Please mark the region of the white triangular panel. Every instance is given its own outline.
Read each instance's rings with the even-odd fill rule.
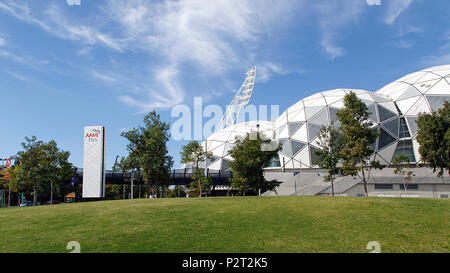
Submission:
[[[373,101],[372,95],[371,97],[368,93],[366,93],[358,95],[359,100],[360,99],[363,99],[370,102],[371,103],[373,103],[374,99]]]
[[[390,95],[391,91],[395,89],[396,90],[399,85],[404,83],[395,82],[391,82],[393,83],[390,83],[376,91],[377,94],[385,95],[386,96]]]
[[[304,147],[295,157],[295,159],[309,167],[310,167],[309,150],[307,146]]]
[[[325,99],[328,105],[332,104],[340,100],[343,100],[343,96],[329,96],[325,97]]]
[[[380,155],[376,154],[375,159],[375,161],[377,161],[382,165],[388,165],[391,163],[389,162],[382,157]]]
[[[316,101],[320,101],[319,102],[323,100],[322,96],[321,98],[307,99],[302,100],[304,101],[305,108],[308,107],[314,106],[313,105]]]
[[[450,68],[444,68],[446,69],[438,70],[433,71],[434,73],[439,75],[443,77],[445,77],[450,74]]]
[[[450,94],[450,86],[446,80],[444,79],[442,79],[432,87],[426,92],[427,95],[436,94],[436,95],[441,94]]]
[[[330,105],[330,106],[341,109],[342,108],[344,107],[344,101],[342,100],[340,100],[336,102]]]
[[[286,125],[279,133],[280,134],[276,136],[279,138],[288,138],[289,136],[288,126]]]
[[[373,101],[375,102],[379,102],[390,101],[390,99],[380,95],[373,93],[369,94],[371,95]]]
[[[417,162],[421,162],[421,157],[419,151],[419,145],[417,141],[418,140],[413,139],[412,142],[413,149],[416,161]]]
[[[424,97],[420,97],[418,101],[409,109],[407,113],[404,114],[408,115],[417,115],[422,112],[429,113],[431,112]]]
[[[292,160],[293,168],[301,168],[301,167],[300,163],[296,160]]]
[[[309,106],[325,106],[326,104],[325,100],[322,96],[321,98],[319,98],[310,104]]]
[[[398,80],[398,81],[402,81],[410,83],[414,83],[416,82],[426,75],[427,73],[422,71],[418,71],[418,72],[411,73],[407,75],[406,75]]]
[[[397,114],[397,110],[395,106],[392,102],[383,102],[378,104],[380,105],[394,113]]]
[[[397,101],[396,103],[400,110],[404,114],[416,103],[421,96],[416,96],[418,97],[413,97],[408,99],[402,100]]]
[[[401,100],[413,97],[422,95],[422,93],[416,88],[414,86],[410,85],[407,89],[403,91],[402,95],[397,98],[396,100]]]
[[[307,126],[305,123],[304,126],[303,124],[292,137],[292,139],[298,140],[306,143],[308,142],[307,131]]]
[[[378,155],[382,157],[385,160],[389,162],[392,158],[394,154],[395,150],[397,146],[397,142],[394,143],[386,147],[382,150],[378,152]]]
[[[306,120],[305,112],[306,111],[302,110],[297,113],[297,114],[293,116],[289,116],[289,122],[293,122],[304,121]]]
[[[225,145],[226,144],[222,145],[216,148],[211,151],[214,154],[216,154],[222,157],[223,156],[225,156]]]
[[[416,84],[419,84],[423,82],[439,80],[442,77],[434,73],[427,73],[424,77],[419,80]]]
[[[222,161],[223,160],[218,160],[212,164],[207,167],[211,169],[217,170],[221,169],[222,163],[221,165]]]
[[[218,141],[214,141],[216,140],[212,141],[211,140],[207,142],[207,149],[208,151],[212,151],[221,145],[224,145],[225,143],[226,142]]]
[[[414,87],[422,93],[424,93],[426,92],[440,80],[438,79],[439,80],[428,81],[420,83],[417,83],[413,85]]]

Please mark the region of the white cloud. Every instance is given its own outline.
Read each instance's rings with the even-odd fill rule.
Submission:
[[[120,98],[122,101],[131,106],[139,107],[141,113],[148,111],[155,108],[167,109],[182,102],[184,98],[184,92],[181,88],[178,83],[177,78],[178,71],[174,67],[168,66],[155,71],[155,82],[159,85],[158,89],[154,89],[148,88],[147,92],[139,98],[132,97],[128,95],[122,96]]]
[[[111,20],[117,22],[122,26],[123,34],[129,46],[134,46],[152,52],[158,51],[167,56],[171,65],[178,64],[186,61],[219,73],[229,69],[243,59],[247,58],[246,51],[257,42],[260,36],[264,35],[265,29],[277,16],[290,14],[289,9],[293,8],[289,1],[281,1],[277,3],[278,8],[267,7],[267,1],[238,1],[218,0],[212,1],[192,0],[170,1],[159,3],[151,3],[147,1],[135,0],[127,1],[125,5],[122,1],[110,0],[108,5],[104,10]]]
[[[6,44],[6,40],[0,36],[0,46],[4,46]]]
[[[66,0],[66,3],[71,6],[74,5],[81,5],[81,0]]]
[[[323,48],[329,57],[332,59],[345,55],[345,50],[341,47],[336,45],[343,27],[356,22],[367,6],[363,1],[347,1],[318,1],[315,7],[317,14],[322,37],[320,43]]]
[[[4,70],[6,73],[15,78],[22,81],[29,81],[29,78],[25,76],[20,73],[14,71],[8,70]]]
[[[298,69],[297,70],[289,69],[278,63],[269,62],[265,62],[256,66],[256,73],[257,81],[260,82],[266,82],[270,80],[275,74],[281,75],[285,75],[295,73],[304,73],[304,70]]]
[[[377,5],[377,6],[381,5],[381,0],[366,0],[366,3],[371,6]]]
[[[28,62],[27,61],[25,57],[19,55],[6,50],[0,49],[0,57],[6,58],[11,60],[15,62],[24,64]]]
[[[0,9],[2,9],[18,19],[28,23],[37,25],[46,31],[60,38],[68,40],[75,40],[87,44],[101,44],[118,51],[122,51],[122,41],[111,38],[105,33],[100,32],[94,27],[81,24],[77,21],[72,22],[63,14],[62,10],[55,5],[51,5],[40,15],[35,12],[24,2],[5,0],[5,3],[0,2]]]
[[[409,7],[412,2],[412,0],[389,0],[391,1],[387,1],[387,12],[384,21],[387,24],[393,24],[399,15],[403,12]]]
[[[427,67],[439,65],[449,64],[450,62],[450,53],[445,53],[441,54],[438,54],[434,55],[426,56],[422,59],[421,64],[422,67]]]
[[[93,77],[100,80],[110,83],[112,82],[116,82],[117,81],[116,78],[113,77],[97,71],[96,70],[92,70],[90,71],[92,76]]]

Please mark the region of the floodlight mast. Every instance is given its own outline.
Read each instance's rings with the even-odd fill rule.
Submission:
[[[225,113],[222,119],[218,125],[215,129],[215,133],[227,127],[236,123],[238,116],[240,112],[248,103],[251,97],[253,90],[255,81],[256,73],[256,66],[251,67],[246,74],[246,78],[240,88],[237,92],[231,103],[227,108]]]

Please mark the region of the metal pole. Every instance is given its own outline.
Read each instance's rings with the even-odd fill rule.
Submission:
[[[207,178],[208,173],[207,175],[207,139],[205,136],[205,175]]]
[[[295,178],[294,181],[295,195],[298,196],[297,191],[297,177],[293,177]]]

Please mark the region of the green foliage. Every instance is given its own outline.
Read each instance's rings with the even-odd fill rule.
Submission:
[[[417,140],[420,145],[419,152],[423,161],[431,165],[431,166],[435,172],[438,168],[438,176],[443,176],[445,168],[450,175],[450,106],[447,100],[441,109],[431,114],[421,114],[417,120],[418,128]]]
[[[186,194],[180,186],[176,186],[171,190],[169,190],[167,197],[172,198],[181,197],[185,197],[186,195]]]
[[[343,146],[342,137],[341,139],[337,129],[335,128],[333,122],[330,126],[322,128],[319,134],[317,143],[321,149],[316,149],[315,152],[318,158],[313,164],[317,164],[320,168],[324,168],[328,170],[328,175],[324,177],[324,181],[328,181],[331,182],[332,192],[332,196],[334,196],[334,191],[333,176],[338,173],[339,170],[337,166],[341,158],[341,150]]]
[[[136,168],[140,174],[141,172],[146,185],[147,193],[150,194],[150,188],[165,187],[169,184],[169,176],[170,170],[173,164],[173,159],[168,153],[167,145],[170,135],[169,133],[170,125],[160,120],[160,115],[153,111],[144,116],[144,125],[126,132],[122,132],[121,135],[129,140],[127,147],[129,154],[127,158],[128,163],[127,163],[130,168]]]
[[[408,156],[404,154],[399,154],[398,156],[394,158],[393,162],[393,166],[397,167],[394,171],[395,174],[397,174],[401,175],[403,184],[405,188],[405,192],[406,192],[408,183],[410,182],[413,176],[415,176],[415,175],[411,168],[412,168]]]
[[[365,193],[367,197],[366,173],[364,172],[370,171],[370,168],[378,168],[382,166],[377,162],[370,162],[369,156],[374,152],[370,145],[375,142],[380,133],[378,129],[373,128],[373,124],[369,119],[369,114],[367,106],[352,92],[351,92],[344,97],[344,106],[341,110],[337,112],[337,117],[340,124],[339,130],[342,135],[343,141],[343,146],[341,151],[341,155],[343,159],[343,173],[347,175],[359,175],[364,183]]]
[[[212,160],[213,158],[212,153],[204,151],[203,147],[199,142],[195,141],[190,141],[187,145],[183,146],[181,154],[181,162],[189,165],[194,168],[194,173],[192,177],[192,181],[190,187],[191,190],[194,191],[196,196],[201,197],[202,193],[210,190],[211,181],[211,177],[206,177],[204,173],[204,169],[198,167],[200,161],[204,161],[206,159]]]
[[[271,140],[265,139],[259,133],[250,133],[253,135],[247,134],[245,138],[236,138],[235,146],[230,150],[230,154],[234,159],[229,164],[233,172],[233,176],[230,180],[232,187],[238,190],[241,195],[252,194],[258,193],[259,191],[264,192],[269,190],[273,190],[281,183],[275,180],[268,181],[264,177],[264,173],[263,169],[269,165],[272,158],[276,157],[281,149],[281,145],[279,145],[273,149],[263,149],[263,147],[273,144]]]
[[[33,193],[34,196],[39,195],[41,200],[53,200],[53,193],[55,197],[61,200],[67,192],[65,190],[70,182],[72,177],[75,176],[75,168],[68,161],[71,152],[60,150],[57,146],[56,142],[52,140],[48,142],[38,141],[34,135],[33,137],[29,138],[27,136],[22,144],[24,151],[20,151],[17,155],[16,158],[20,163],[14,182],[18,190],[27,193]]]
[[[199,162],[203,161],[207,158],[212,161],[213,157],[213,156],[211,152],[205,152],[202,146],[199,142],[195,141],[190,141],[187,145],[183,146],[181,154],[181,163],[184,163],[189,165],[192,167],[198,168]]]
[[[194,192],[197,197],[201,197],[203,193],[207,193],[210,189],[212,181],[210,177],[205,176],[204,172],[206,171],[202,168],[197,168],[199,169],[195,169],[192,177],[192,181],[190,186],[190,190]]]

